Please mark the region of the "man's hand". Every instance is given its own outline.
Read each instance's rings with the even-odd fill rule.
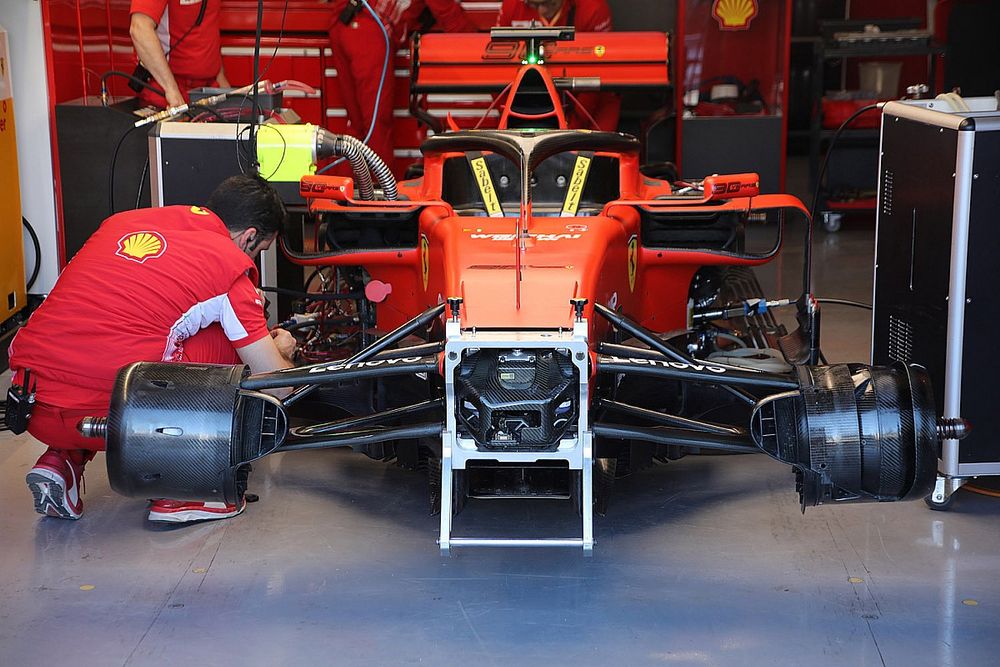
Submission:
[[[284,329],[278,328],[271,331],[271,335],[275,345],[282,356],[289,360],[292,360],[296,345],[296,340],[291,333]]]
[[[182,105],[187,102],[179,90],[175,88],[171,90],[165,90],[165,97],[168,108]]]
[[[169,67],[165,54],[156,32],[158,20],[140,12],[131,14],[130,23],[130,36],[140,61],[153,76],[157,83],[163,88],[165,97],[168,107],[178,106],[186,102]]]

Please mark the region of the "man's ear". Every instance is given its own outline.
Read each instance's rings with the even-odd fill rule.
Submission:
[[[233,240],[242,251],[246,251],[253,246],[258,235],[258,230],[252,227],[244,230],[235,236]]]

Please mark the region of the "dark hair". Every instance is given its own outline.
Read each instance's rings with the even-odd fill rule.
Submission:
[[[217,215],[231,232],[239,232],[253,227],[265,235],[283,232],[286,218],[286,210],[277,192],[263,179],[258,176],[241,174],[227,178],[212,192],[206,204],[207,208]]]

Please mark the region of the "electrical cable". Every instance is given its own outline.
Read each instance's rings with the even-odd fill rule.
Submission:
[[[490,104],[485,111],[482,116],[473,129],[479,129],[488,116],[489,113],[494,109],[497,104],[511,88],[512,84],[507,84],[502,91],[494,97]]]
[[[967,112],[972,111],[961,95],[955,92],[948,92],[937,95],[935,99],[945,101],[956,111],[963,112]]]
[[[363,6],[373,18],[380,29],[383,35],[385,47],[385,54],[376,96],[375,97],[372,118],[365,136],[361,141],[363,144],[367,144],[371,138],[380,106],[380,103],[384,88],[385,80],[391,53],[391,46],[388,32],[382,20],[369,4],[368,0],[360,0]],[[325,172],[344,161],[344,158],[339,158],[317,171],[317,175]]]
[[[961,488],[977,494],[996,498],[1000,498],[1000,491],[969,484],[964,484]]]
[[[568,91],[564,91],[570,100],[574,103],[576,107],[592,125],[594,130],[599,131],[602,129],[592,115],[584,106],[575,95]]]
[[[256,128],[258,116],[260,112],[259,100],[260,78],[260,44],[262,35],[263,13],[263,0],[257,0],[257,12],[254,51],[253,78],[254,83],[250,90],[252,94],[250,128],[248,137],[251,151],[250,167],[253,172],[259,172],[259,163],[257,159],[257,145]]]
[[[258,76],[256,72],[257,63],[255,59],[255,72],[251,90],[243,95],[234,120],[238,124],[242,118],[244,105],[248,99],[251,91],[256,93],[260,82],[268,73],[273,63],[282,42],[289,0],[285,0],[283,8],[278,37],[270,59],[262,72]],[[235,140],[237,162],[242,173],[246,173],[241,157],[246,157],[245,147],[241,146],[241,136],[243,132],[237,125],[236,142]],[[261,38],[258,32],[255,43],[255,54],[259,46]],[[254,145],[253,155],[248,161],[252,165],[255,160],[256,152]]]
[[[31,238],[32,243],[35,254],[35,262],[30,276],[26,282],[26,291],[30,291],[38,277],[41,264],[41,246],[37,234],[31,225],[23,215],[22,217],[22,223]]]
[[[112,157],[109,169],[109,207],[110,215],[116,214],[114,197],[115,193],[115,176],[117,159],[121,148],[129,134],[137,128],[133,126],[129,126],[127,130],[120,137],[115,147]]]
[[[113,76],[118,76],[127,79],[140,86],[145,88],[163,97],[165,91],[126,72],[115,70],[110,70],[100,76],[102,100],[106,107],[107,89],[107,79]]]
[[[818,173],[812,204],[810,208],[810,218],[814,220],[818,208],[822,187],[823,180],[829,164],[830,157],[843,131],[853,123],[858,117],[867,112],[876,109],[880,109],[886,102],[881,102],[867,105],[857,110],[842,123],[837,129],[832,137]],[[810,223],[810,237],[812,226]],[[810,244],[810,255],[811,253],[811,242]]]
[[[147,157],[140,175],[135,204],[133,208],[138,209],[140,204],[145,180],[149,166],[149,158]]]
[[[848,306],[869,310],[873,310],[873,306],[870,304],[852,300],[837,298],[819,297],[815,297],[815,300],[820,303],[825,303]]]

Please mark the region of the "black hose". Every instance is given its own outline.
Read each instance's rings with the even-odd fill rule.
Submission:
[[[41,249],[39,240],[35,231],[26,218],[22,216],[22,223],[31,238],[35,254],[35,263],[30,276],[26,283],[26,291],[30,291],[37,279],[40,270],[41,256]]]
[[[312,293],[280,287],[265,286],[261,286],[260,289],[265,292],[272,292],[281,295],[306,298],[311,300],[322,301],[355,300],[360,299],[365,297],[364,291],[335,294],[336,293]]]
[[[107,79],[113,76],[117,76],[122,77],[131,81],[137,85],[147,89],[156,94],[164,97],[164,91],[146,81],[145,81],[125,72],[116,70],[112,70],[104,73],[101,77],[102,88],[106,86]]]

